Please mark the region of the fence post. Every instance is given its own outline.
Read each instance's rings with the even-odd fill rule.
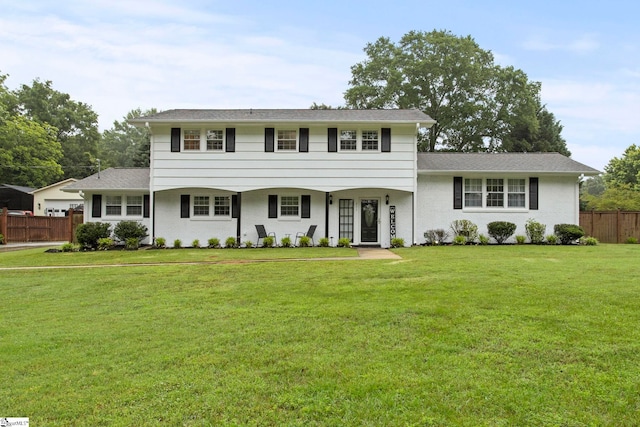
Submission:
[[[5,243],[7,243],[8,239],[8,210],[5,206],[0,213],[0,232],[4,237],[4,242],[0,241],[0,244]]]
[[[74,237],[74,210],[75,209],[71,208],[68,211],[68,239],[69,243],[73,243]]]

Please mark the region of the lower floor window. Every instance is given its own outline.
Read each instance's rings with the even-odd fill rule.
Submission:
[[[464,200],[463,207],[468,208],[525,208],[527,201],[527,190],[526,179],[522,178],[464,178],[463,196]]]
[[[118,216],[122,215],[122,196],[106,196],[106,215],[111,215]]]
[[[214,216],[230,216],[230,198],[227,196],[214,196]]]
[[[143,196],[127,196],[126,199],[127,206],[126,207],[126,216],[141,216],[143,213]]]
[[[193,216],[209,216],[210,209],[209,202],[209,196],[194,196]]]
[[[299,216],[299,196],[282,196],[280,199],[280,216]]]

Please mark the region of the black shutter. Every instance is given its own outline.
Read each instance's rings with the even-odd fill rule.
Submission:
[[[227,128],[226,131],[226,146],[225,148],[226,152],[235,152],[235,128]]]
[[[338,133],[338,129],[336,128],[328,128],[328,152],[337,152],[338,144],[337,145]]]
[[[278,199],[277,195],[269,195],[268,198],[268,217],[271,218],[277,218],[278,207],[277,202],[278,204]]]
[[[308,152],[309,150],[309,128],[300,128],[299,131],[300,136],[299,137],[299,152]]]
[[[453,180],[454,193],[453,202],[453,208],[456,209],[462,209],[463,200],[462,195],[462,177],[454,177]]]
[[[274,152],[274,139],[275,129],[273,128],[265,128],[265,152]]]
[[[239,212],[238,195],[232,195],[231,198],[231,214],[232,218],[238,218],[239,216]]]
[[[180,152],[180,148],[181,128],[171,128],[171,152]]]
[[[391,150],[391,129],[389,128],[382,128],[381,131],[381,151],[384,152],[390,152]]]
[[[529,210],[538,210],[539,208],[539,179],[536,177],[531,177],[529,184]]]
[[[309,195],[302,195],[301,198],[301,218],[310,218],[311,214],[311,196]]]
[[[181,195],[180,197],[181,201],[180,212],[181,218],[189,218],[190,216],[190,195]]]
[[[150,216],[150,195],[144,195],[143,198],[143,217],[145,218],[149,218]]]
[[[92,217],[95,218],[100,218],[101,216],[102,195],[98,194],[94,194],[92,197]]]

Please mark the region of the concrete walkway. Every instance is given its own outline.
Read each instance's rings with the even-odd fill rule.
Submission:
[[[357,248],[359,258],[364,259],[401,259],[401,257],[387,249],[379,248]]]

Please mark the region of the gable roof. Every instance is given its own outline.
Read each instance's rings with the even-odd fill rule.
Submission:
[[[40,192],[59,186],[63,186],[77,181],[77,179],[73,178],[69,178],[62,181],[57,182],[44,187],[39,188],[32,191],[31,190],[31,194],[39,193]]]
[[[62,191],[69,192],[103,190],[138,190],[149,191],[149,168],[109,168],[105,170],[73,183],[63,188]]]
[[[418,153],[418,174],[469,173],[481,172],[563,174],[580,175],[597,175],[601,172],[558,153],[476,153],[442,152],[434,152],[430,153]]]
[[[415,109],[383,109],[371,110],[337,109],[318,110],[308,109],[174,109],[129,120],[130,123],[142,125],[146,123],[181,123],[186,122],[190,123],[201,122],[254,122],[258,123],[291,122],[364,122],[391,123],[418,123],[431,126],[435,121],[423,112]]]

